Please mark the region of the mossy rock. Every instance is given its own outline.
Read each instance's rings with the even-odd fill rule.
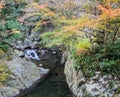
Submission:
[[[1,49],[0,50],[0,59],[4,57],[5,56],[5,52]]]
[[[4,82],[6,82],[9,78],[10,72],[7,66],[4,62],[0,60],[0,85],[4,84]]]

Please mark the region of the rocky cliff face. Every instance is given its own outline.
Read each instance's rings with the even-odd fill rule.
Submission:
[[[113,77],[113,76],[109,74],[110,75],[102,75],[101,72],[96,71],[94,76],[90,78],[87,81],[85,78],[81,70],[77,71],[73,66],[74,66],[74,64],[72,60],[73,59],[68,59],[65,65],[65,70],[64,70],[66,77],[67,82],[69,86],[69,87],[76,97],[120,97],[120,94],[115,94],[119,91],[120,87],[120,80],[119,80],[115,77]]]
[[[8,68],[11,73],[10,72],[9,78],[4,84],[3,82],[3,86],[0,87],[0,97],[18,97],[18,95],[25,94],[26,91],[32,87],[37,83],[47,74],[49,70],[47,69],[45,69],[41,67],[37,67],[36,64],[35,64],[30,61],[26,61],[25,59],[17,58],[19,57],[14,57],[13,60],[7,61],[5,61],[6,64]]]

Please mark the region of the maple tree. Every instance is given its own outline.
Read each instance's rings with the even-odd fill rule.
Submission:
[[[84,70],[88,70],[89,66],[93,71],[96,70],[96,67],[99,67],[100,70],[104,72],[114,72],[114,70],[118,68],[115,67],[117,67],[116,65],[118,61],[119,52],[118,47],[120,36],[120,15],[119,0],[91,0],[94,1],[93,5],[90,5],[90,8],[93,9],[88,11],[90,12],[85,13],[83,17],[78,17],[74,16],[73,18],[64,16],[65,15],[62,16],[55,11],[48,8],[47,6],[47,11],[45,12],[44,10],[44,15],[49,13],[53,13],[54,14],[49,14],[49,17],[47,17],[47,18],[51,17],[49,22],[53,22],[58,24],[56,24],[57,27],[51,31],[48,30],[48,32],[44,33],[41,35],[42,41],[43,45],[44,43],[46,47],[52,47],[56,46],[64,49],[65,50],[64,48],[65,46],[68,51],[69,49],[73,60],[74,58],[77,65],[76,67],[79,68],[83,68],[83,72]],[[43,19],[39,21],[39,24],[41,25],[37,25],[38,28],[42,26],[44,23],[42,20],[47,19],[44,16]],[[95,47],[95,49],[93,46],[95,42],[96,45],[97,43],[99,48]],[[108,63],[109,65],[110,63],[109,69],[106,67]],[[113,50],[117,50],[117,54],[113,52],[115,51]],[[100,61],[99,63],[100,58],[103,63],[100,63]],[[114,64],[116,66],[113,66],[113,62]],[[95,64],[96,65],[91,65],[91,64]],[[115,69],[112,70],[112,68],[115,68]],[[110,58],[109,56],[111,56],[111,60]],[[104,64],[103,66],[100,64]],[[44,22],[47,23],[47,21]],[[95,60],[94,58],[95,56]]]

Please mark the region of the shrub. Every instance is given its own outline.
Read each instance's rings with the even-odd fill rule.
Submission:
[[[78,39],[77,41],[79,41],[74,44],[76,45],[73,45],[76,51],[76,53],[77,55],[84,54],[88,52],[92,46],[92,43],[91,43],[89,38],[84,39],[86,38],[82,39]]]
[[[4,6],[1,10],[1,16],[0,31],[0,49],[4,50],[6,52],[8,50],[9,46],[8,44],[9,44],[17,39],[21,39],[23,36],[21,32],[23,32],[25,28],[14,18],[20,14],[20,10],[23,6],[24,4],[13,5],[11,4],[7,6]]]
[[[120,52],[119,48],[120,30],[119,32],[120,26],[120,22],[119,24],[120,19],[119,17],[120,15],[119,0],[91,0],[95,2],[94,3],[93,5],[96,4],[95,9],[95,14],[96,16],[92,18],[88,15],[83,17],[77,18],[72,18],[71,12],[72,12],[70,8],[70,14],[69,12],[64,14],[62,10],[67,7],[63,5],[63,9],[58,10],[56,11],[53,9],[51,9],[42,5],[37,5],[38,8],[40,8],[40,14],[42,18],[39,21],[35,27],[45,29],[41,27],[49,23],[54,24],[55,28],[51,31],[47,30],[48,32],[41,34],[42,42],[45,46],[50,47],[56,46],[62,48],[63,46],[67,49],[70,50],[71,58],[74,59],[76,69],[82,69],[85,75],[89,77],[94,74],[94,71],[99,70],[103,72],[104,73],[109,73],[118,75],[119,71],[120,71],[119,60]],[[93,49],[91,41],[99,45],[99,49],[98,47],[96,52],[96,48]],[[57,11],[59,12],[60,11],[62,13],[58,14],[57,15]],[[118,6],[113,6],[115,4]],[[92,8],[92,5],[89,7]],[[115,69],[116,70],[118,71],[116,73]],[[88,9],[88,4],[87,7]],[[90,9],[89,12],[90,14]]]
[[[5,6],[2,8],[0,14],[1,12],[1,19],[5,18],[4,19],[6,20],[13,19],[17,16],[18,16],[22,13],[21,9],[26,5],[25,3],[15,4],[12,2],[7,6]]]
[[[1,29],[0,34],[0,41],[1,39],[0,44],[0,48],[4,50],[4,51],[8,51],[7,50],[9,46],[8,44],[11,43],[11,42],[16,40],[17,39],[23,38],[22,37],[22,33],[19,31],[23,30],[23,28],[20,24],[19,22],[12,20],[8,20],[3,24],[1,24],[0,31]]]

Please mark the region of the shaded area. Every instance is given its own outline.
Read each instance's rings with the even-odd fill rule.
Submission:
[[[54,54],[50,51],[49,51],[44,55],[42,56],[40,61],[37,61],[33,60],[33,62],[34,62],[39,66],[40,63],[41,65],[42,63],[43,67],[51,69],[51,71],[48,77],[42,82],[37,85],[37,87],[28,95],[24,97],[72,97],[69,90],[68,86],[66,82],[66,79],[64,73],[64,67],[59,63],[60,57],[57,53],[55,54]]]
[[[61,67],[57,67],[55,71],[52,73],[51,74],[49,77],[50,78],[47,78],[44,82],[40,83],[36,89],[33,90],[35,91],[33,91],[27,96],[24,97],[73,97],[71,96],[70,96],[70,92],[67,85],[64,74],[63,73],[63,68]]]

